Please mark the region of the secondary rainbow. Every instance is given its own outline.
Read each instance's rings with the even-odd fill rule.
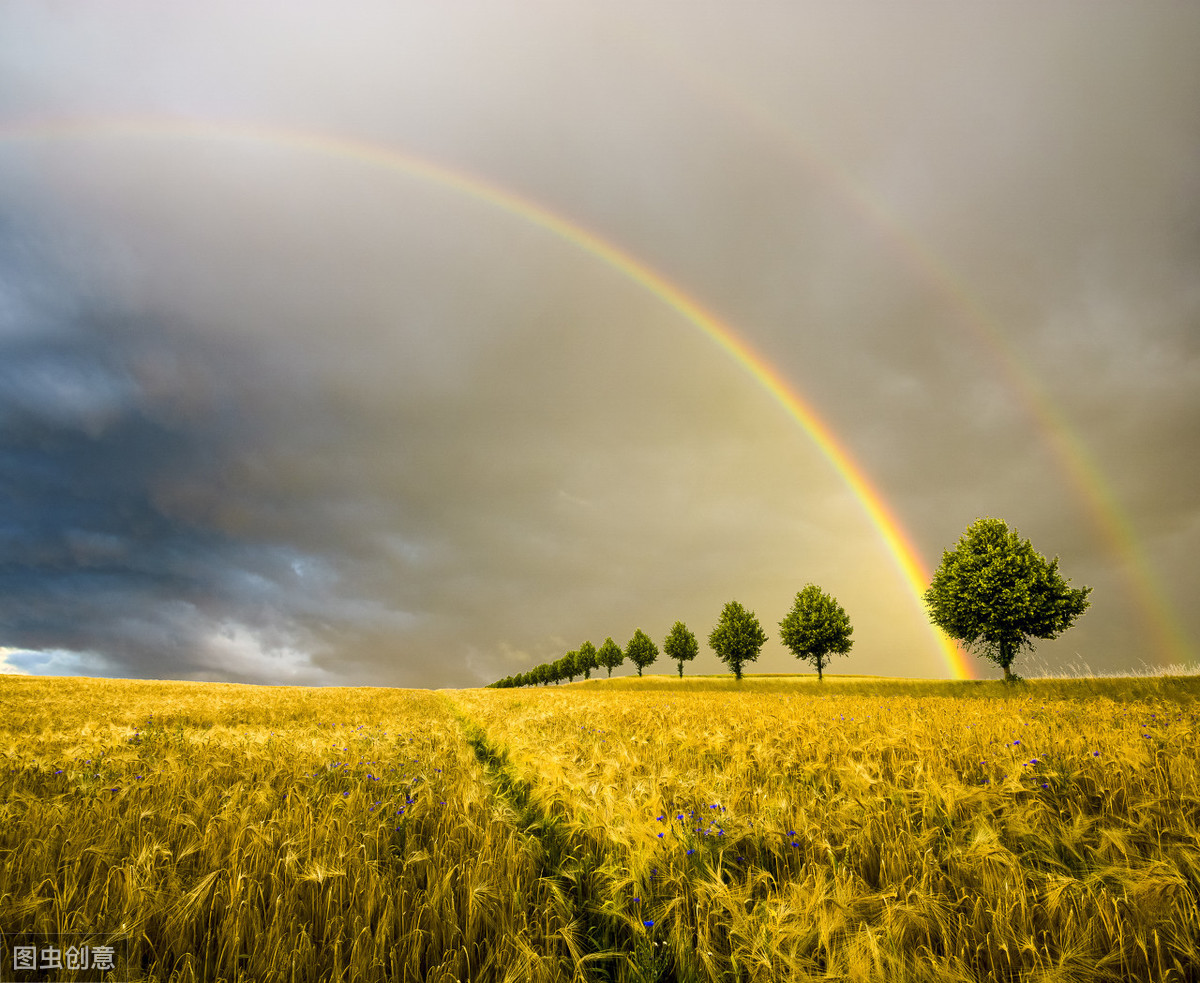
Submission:
[[[939,295],[992,358],[1006,382],[1053,451],[1054,457],[1113,554],[1121,559],[1124,576],[1142,612],[1143,621],[1166,665],[1196,664],[1196,651],[1157,577],[1131,523],[1090,451],[1006,338],[1001,327],[965,281],[931,245],[914,234],[888,202],[798,132],[791,123],[746,92],[711,63],[693,60],[662,38],[628,30],[624,36],[627,43],[647,50],[653,63],[671,70],[677,79],[700,94],[706,105],[724,106],[731,115],[746,120],[775,139],[885,240]]]
[[[730,327],[650,266],[593,232],[531,200],[473,174],[436,163],[395,148],[346,137],[279,127],[173,118],[76,119],[8,124],[0,129],[0,140],[71,138],[118,135],[247,141],[271,144],[309,153],[345,158],[402,173],[453,190],[486,203],[537,226],[593,256],[650,292],[705,334],[758,382],[808,434],[859,502],[885,544],[923,617],[922,595],[930,576],[910,536],[847,450],[804,398]],[[961,649],[940,631],[930,626],[942,659],[954,678],[972,679],[976,675]]]

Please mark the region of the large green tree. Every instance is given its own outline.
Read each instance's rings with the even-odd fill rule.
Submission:
[[[726,663],[734,674],[737,681],[741,682],[744,663],[756,660],[767,637],[754,613],[749,611],[736,601],[730,601],[724,607],[718,623],[711,632],[708,640],[710,646],[721,660]]]
[[[615,643],[611,637],[607,637],[597,653],[597,659],[600,665],[604,666],[607,670],[608,677],[611,677],[612,670],[621,665],[624,660],[624,654],[621,648]]]
[[[1058,558],[1048,561],[1000,519],[982,518],[968,527],[953,551],[947,550],[924,596],[933,623],[974,652],[994,662],[1003,669],[1006,683],[1013,681],[1012,663],[1022,649],[1033,647],[1033,639],[1052,639],[1068,629],[1089,606],[1090,587],[1071,588],[1058,572]]]
[[[644,667],[648,666],[656,660],[659,654],[658,648],[650,637],[638,627],[627,645],[625,655],[637,668],[639,676],[642,676]]]
[[[578,670],[583,673],[585,679],[590,679],[590,673],[599,667],[596,648],[590,641],[584,641],[577,651],[576,665]]]
[[[848,654],[853,644],[851,637],[853,629],[845,611],[835,598],[823,592],[817,585],[808,584],[797,594],[792,608],[780,623],[781,639],[797,658],[813,663],[817,669],[819,682],[823,681],[823,671],[832,654]]]
[[[668,658],[677,662],[679,677],[683,677],[683,663],[694,659],[698,653],[698,644],[694,634],[680,621],[676,621],[663,644],[663,652]]]

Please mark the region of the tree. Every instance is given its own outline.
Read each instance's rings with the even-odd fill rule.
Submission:
[[[596,650],[593,644],[589,641],[584,641],[578,650],[577,665],[577,669],[583,673],[585,678],[590,680],[590,673],[599,667]]]
[[[653,663],[657,658],[659,654],[657,647],[650,637],[638,627],[627,645],[625,656],[637,667],[639,676],[643,675],[643,668]]]
[[[808,584],[797,594],[792,608],[780,623],[781,641],[800,659],[812,662],[816,666],[819,682],[823,682],[823,671],[832,654],[847,654],[853,645],[851,637],[853,630],[845,611],[835,598],[825,593],[816,585]]]
[[[612,670],[621,665],[624,660],[624,654],[611,637],[607,637],[597,653],[598,663],[607,669],[608,677],[611,677]]]
[[[698,644],[694,635],[682,621],[676,621],[663,643],[663,652],[668,658],[677,662],[679,677],[683,677],[683,663],[694,659],[698,653]]]
[[[577,651],[569,651],[564,655],[560,661],[562,668],[562,673],[572,684],[576,675],[580,674],[580,670],[578,666],[578,655]]]
[[[709,644],[721,660],[727,664],[734,673],[737,681],[741,682],[743,665],[747,662],[756,660],[767,637],[753,612],[746,609],[736,601],[730,601],[725,605],[718,623],[709,636]]]
[[[1033,638],[1051,639],[1066,631],[1089,606],[1090,587],[1074,589],[1058,574],[1058,557],[1049,562],[1002,520],[983,517],[969,526],[952,552],[947,549],[924,597],[934,624],[970,649],[1001,666],[1006,683],[1015,681],[1010,667],[1022,648],[1033,648]]]

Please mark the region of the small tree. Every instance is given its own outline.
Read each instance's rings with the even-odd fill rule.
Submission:
[[[694,634],[680,621],[676,621],[663,643],[663,652],[668,658],[677,662],[679,678],[683,677],[683,663],[694,659],[698,653],[698,644]]]
[[[626,650],[626,657],[637,667],[639,676],[643,675],[643,668],[653,663],[659,655],[658,648],[648,635],[638,628],[628,644]]]
[[[1020,649],[1033,647],[1033,638],[1053,639],[1070,627],[1089,606],[1090,587],[1074,589],[1058,574],[1058,558],[1048,561],[1000,519],[983,518],[969,526],[954,549],[945,551],[940,565],[924,595],[932,622],[953,638],[1002,667],[1006,683],[1015,680],[1010,668]]]
[[[624,660],[624,654],[611,637],[607,637],[597,653],[598,663],[607,669],[607,674],[610,679],[613,669],[621,665]]]
[[[575,676],[582,674],[582,669],[579,663],[579,654],[576,649],[567,653],[563,658],[565,673],[569,679],[569,681],[573,683]]]
[[[584,641],[578,650],[577,663],[578,670],[582,672],[585,678],[589,680],[591,671],[599,667],[596,650],[593,644],[589,641]]]
[[[734,673],[736,681],[741,682],[743,665],[747,662],[756,660],[767,637],[753,612],[746,609],[736,601],[730,601],[725,605],[717,625],[709,635],[709,645],[721,660],[727,664]]]
[[[819,682],[823,682],[823,670],[832,654],[847,654],[853,645],[851,637],[853,630],[845,611],[835,598],[826,594],[817,585],[807,584],[796,596],[793,607],[780,623],[781,639],[798,659],[810,661],[816,666]]]

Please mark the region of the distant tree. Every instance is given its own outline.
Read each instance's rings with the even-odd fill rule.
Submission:
[[[1033,638],[1051,639],[1066,631],[1089,606],[1090,587],[1074,589],[1058,573],[1058,558],[1048,561],[1000,519],[981,518],[968,527],[953,551],[947,550],[924,596],[932,622],[968,648],[1002,667],[1006,683],[1015,681],[1010,667],[1022,648],[1033,648]]]
[[[610,677],[613,669],[619,667],[624,662],[624,653],[611,637],[607,637],[597,653],[597,659],[600,665],[606,667],[608,677]]]
[[[741,682],[744,663],[757,660],[762,646],[767,638],[753,612],[746,609],[736,601],[730,601],[724,607],[718,623],[709,636],[709,644],[720,659],[728,665],[735,675],[735,679]]]
[[[553,681],[553,671],[550,664],[544,663],[537,666],[533,671],[535,681],[545,687],[549,682]]]
[[[698,644],[694,634],[680,621],[676,621],[663,644],[663,652],[668,658],[677,662],[679,678],[683,677],[683,663],[694,659],[698,653]]]
[[[597,659],[597,654],[595,646],[589,641],[584,641],[578,650],[577,667],[583,674],[585,679],[590,680],[590,672],[599,668],[599,663]]]
[[[823,681],[823,670],[832,654],[848,654],[853,644],[851,637],[853,630],[845,611],[835,598],[825,593],[817,585],[807,584],[796,596],[792,609],[780,623],[781,639],[797,658],[812,662],[817,669],[819,682]]]
[[[653,663],[657,658],[659,653],[657,647],[651,638],[638,627],[627,645],[625,655],[637,667],[639,676],[643,675],[643,668]]]
[[[582,674],[578,664],[578,652],[573,650],[566,653],[562,660],[564,674],[572,684],[575,676]]]

